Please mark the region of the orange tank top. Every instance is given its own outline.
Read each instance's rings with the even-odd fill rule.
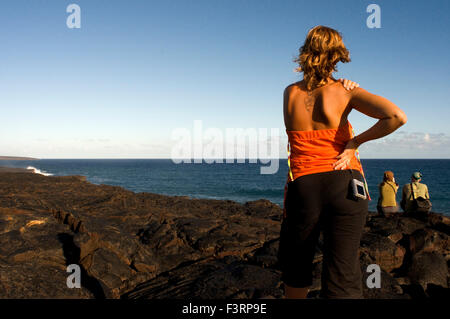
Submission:
[[[296,179],[301,176],[323,172],[334,171],[333,164],[337,161],[336,157],[343,151],[348,141],[353,138],[354,134],[351,124],[347,121],[347,124],[336,129],[328,129],[308,131],[290,131],[286,130],[288,137],[288,164],[289,170],[287,180],[285,187],[283,209],[283,216],[286,217],[286,210],[285,205],[288,183]],[[354,169],[360,171],[363,177],[364,175],[357,149],[348,166],[348,169]],[[369,194],[367,184],[364,178],[366,189],[367,194]]]

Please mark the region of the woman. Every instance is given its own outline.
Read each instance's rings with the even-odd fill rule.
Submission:
[[[399,185],[395,182],[394,173],[389,171],[384,172],[383,181],[379,186],[379,190],[380,196],[378,202],[377,208],[380,215],[387,217],[391,217],[391,216],[399,211],[399,208],[396,201],[396,196]]]
[[[315,248],[321,229],[324,235],[322,283],[321,296],[325,298],[362,298],[362,283],[358,252],[360,239],[368,208],[368,194],[362,168],[356,150],[361,144],[390,134],[406,122],[406,116],[396,105],[384,98],[370,93],[361,88],[347,90],[331,76],[336,70],[336,62],[350,62],[349,53],[343,43],[341,35],[335,30],[324,26],[316,26],[309,31],[303,46],[299,50],[300,54],[294,61],[299,63],[298,71],[303,72],[303,80],[289,85],[284,92],[284,119],[289,142],[288,147],[289,154],[288,159],[289,171],[285,191],[284,215],[281,227],[278,257],[282,273],[281,279],[284,284],[286,298],[306,298],[309,287],[312,283],[312,270]],[[378,120],[375,125],[357,136],[353,135],[351,125],[347,120],[348,114],[354,109]]]

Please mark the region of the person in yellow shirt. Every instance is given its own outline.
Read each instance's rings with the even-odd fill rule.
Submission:
[[[391,217],[392,216],[399,211],[399,207],[396,201],[396,196],[399,185],[395,182],[394,173],[391,171],[384,172],[383,181],[379,186],[379,192],[380,196],[379,196],[377,208],[380,215],[387,217]]]
[[[411,183],[404,185],[402,194],[402,198],[401,205],[403,209],[406,213],[412,213],[414,209],[413,202],[415,198],[421,197],[426,199],[430,199],[427,185],[420,183],[423,175],[419,172],[415,172],[411,178]],[[414,194],[414,198],[413,197]]]

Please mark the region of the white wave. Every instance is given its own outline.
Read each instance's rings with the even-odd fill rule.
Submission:
[[[28,165],[27,170],[32,170],[33,172],[33,173],[42,175],[47,176],[52,176],[53,174],[45,172],[46,171],[41,171],[41,170],[31,166],[29,166]]]

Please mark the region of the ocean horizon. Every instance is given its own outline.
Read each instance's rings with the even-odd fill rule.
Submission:
[[[260,168],[270,164],[256,163],[249,163],[248,159],[243,163],[206,163],[184,163],[176,164],[170,159],[40,159],[38,160],[8,161],[0,161],[0,166],[32,169],[38,174],[59,176],[76,175],[86,176],[87,180],[95,184],[105,184],[119,186],[134,192],[146,192],[174,196],[188,196],[192,198],[201,198],[237,201],[241,203],[261,199],[266,199],[282,206],[284,190],[287,173],[287,159],[279,159],[279,170],[274,174],[260,174]],[[423,175],[422,182],[428,185],[430,195],[433,206],[432,211],[450,216],[450,159],[361,159],[372,199],[369,203],[369,210],[375,211],[378,198],[378,184],[382,181],[383,171],[388,170],[393,171],[397,182],[401,186],[397,194],[397,202],[401,201],[401,187],[410,182],[410,177],[413,172],[420,171]]]

